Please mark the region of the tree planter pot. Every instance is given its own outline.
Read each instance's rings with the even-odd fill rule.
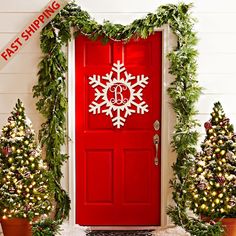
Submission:
[[[221,219],[218,220],[221,221],[225,231],[225,234],[223,235],[228,236],[236,236],[236,218],[222,218],[224,219],[219,220]]]
[[[9,218],[5,219],[1,219],[1,223],[4,236],[32,236],[32,227],[28,219],[20,218]]]
[[[221,222],[223,227],[225,231],[224,236],[236,236],[236,218],[218,218],[213,221],[217,222]],[[208,217],[203,217],[202,215],[201,219],[206,222],[210,222],[210,218]]]

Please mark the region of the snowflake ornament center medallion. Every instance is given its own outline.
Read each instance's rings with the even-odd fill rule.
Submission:
[[[95,114],[99,114],[104,113],[112,119],[113,126],[119,128],[125,124],[126,118],[134,113],[143,114],[148,111],[148,106],[142,97],[143,95],[143,90],[148,83],[149,78],[143,75],[134,76],[128,73],[125,68],[124,64],[119,61],[113,64],[112,70],[104,76],[94,75],[88,78],[90,80],[89,83],[95,91],[95,97],[93,102],[89,106],[89,112]]]

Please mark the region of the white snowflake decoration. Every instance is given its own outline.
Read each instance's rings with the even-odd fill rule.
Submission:
[[[114,126],[120,128],[125,124],[126,118],[134,113],[143,114],[148,111],[148,106],[142,98],[143,94],[143,90],[148,83],[149,78],[143,75],[133,76],[126,71],[124,64],[117,60],[117,63],[114,63],[111,71],[104,76],[94,75],[88,78],[90,80],[89,83],[95,91],[95,98],[93,102],[89,105],[89,112],[96,114],[104,113],[111,118]]]

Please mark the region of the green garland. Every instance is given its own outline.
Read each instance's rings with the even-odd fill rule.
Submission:
[[[145,18],[135,20],[129,25],[125,26],[118,24],[113,24],[106,20],[102,26],[93,20],[87,12],[83,11],[76,4],[72,3],[66,6],[43,30],[41,34],[41,48],[44,55],[39,65],[39,77],[38,84],[33,87],[34,97],[38,97],[37,108],[45,117],[46,121],[42,126],[40,133],[40,138],[42,143],[46,148],[46,158],[55,180],[56,219],[67,218],[70,208],[70,201],[66,192],[61,188],[60,181],[62,176],[61,167],[68,157],[60,152],[61,145],[65,144],[66,138],[66,119],[67,103],[65,74],[67,71],[67,62],[65,54],[62,51],[62,47],[67,44],[71,37],[71,28],[73,28],[76,35],[79,34],[87,35],[90,39],[97,39],[100,35],[105,43],[110,39],[127,41],[134,37],[139,38],[147,38],[150,34],[154,33],[155,29],[167,23],[177,37],[178,45],[168,56],[170,63],[170,73],[176,77],[168,89],[169,94],[172,100],[172,105],[176,115],[176,123],[172,143],[173,149],[177,154],[177,158],[176,162],[173,166],[174,177],[171,181],[171,185],[173,189],[173,198],[175,205],[168,208],[168,213],[174,223],[184,228],[193,235],[221,235],[221,228],[219,224],[212,225],[202,222],[201,220],[189,217],[187,213],[189,204],[188,193],[188,188],[191,182],[189,175],[189,171],[192,164],[193,158],[196,152],[195,147],[197,143],[198,135],[196,130],[197,122],[194,117],[196,113],[195,106],[200,94],[201,90],[196,79],[196,71],[197,65],[196,60],[197,52],[195,48],[197,41],[196,33],[193,30],[194,21],[189,12],[191,5],[181,3],[177,5],[170,4],[159,7],[155,13],[149,13]]]

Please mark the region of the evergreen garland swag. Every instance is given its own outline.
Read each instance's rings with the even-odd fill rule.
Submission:
[[[196,60],[197,52],[195,48],[197,41],[196,33],[193,30],[194,20],[189,12],[192,5],[181,3],[177,5],[170,4],[161,6],[157,9],[155,13],[149,13],[145,18],[135,20],[129,25],[124,26],[119,24],[113,24],[106,20],[102,26],[93,20],[87,12],[80,9],[78,5],[70,3],[42,30],[41,37],[41,48],[43,53],[43,57],[39,65],[38,80],[38,84],[33,87],[34,97],[38,97],[37,108],[44,116],[47,120],[42,125],[40,132],[40,138],[41,142],[46,148],[46,159],[50,169],[54,177],[54,182],[56,205],[56,212],[55,219],[63,219],[68,216],[70,208],[70,200],[67,193],[61,188],[60,181],[62,176],[61,167],[68,157],[67,155],[61,153],[60,146],[66,143],[66,122],[67,100],[66,93],[67,91],[65,74],[67,71],[67,61],[66,57],[61,48],[66,45],[71,38],[71,29],[74,30],[75,35],[82,34],[87,36],[92,39],[97,39],[99,36],[104,43],[110,40],[121,40],[126,42],[133,37],[138,38],[147,38],[150,34],[154,33],[155,29],[167,23],[177,37],[178,45],[168,56],[170,63],[169,71],[175,78],[168,89],[169,94],[172,100],[172,106],[176,114],[176,123],[172,143],[173,149],[177,154],[177,158],[176,162],[173,166],[174,177],[171,181],[171,185],[173,189],[173,199],[176,205],[168,207],[168,213],[174,223],[184,228],[193,235],[221,235],[221,228],[218,224],[212,225],[202,222],[201,220],[189,217],[187,213],[189,205],[188,190],[191,183],[191,178],[189,178],[189,171],[193,161],[193,158],[196,152],[195,147],[197,143],[198,134],[195,129],[198,124],[194,117],[196,113],[195,106],[200,94],[201,90],[196,79],[196,71],[197,65]]]

